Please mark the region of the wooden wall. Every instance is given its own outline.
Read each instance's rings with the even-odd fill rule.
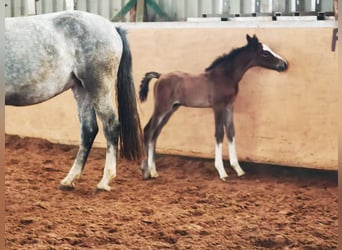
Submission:
[[[170,25],[166,27],[158,26],[129,25],[129,39],[134,60],[133,71],[137,91],[144,73],[148,71],[168,72],[176,69],[195,73],[200,72],[218,56],[230,51],[234,47],[243,46],[246,42],[246,34],[256,34],[262,42],[267,44],[290,62],[288,72],[282,73],[260,68],[254,68],[248,71],[240,82],[240,91],[235,106],[235,118],[237,152],[240,160],[274,164],[327,169],[337,169],[337,132],[338,128],[337,117],[338,88],[337,83],[337,52],[331,52],[332,26],[313,27],[302,25],[291,27],[261,27],[257,25],[239,28],[221,25],[213,27]],[[6,107],[6,133],[45,138],[54,142],[77,144],[79,137],[79,128],[75,102],[70,91],[44,103],[28,107]],[[158,141],[158,152],[214,158],[214,128],[213,115],[211,109],[199,109],[181,108],[174,115],[164,129]],[[150,92],[146,103],[139,104],[141,119],[144,127],[152,112],[153,102],[152,92]],[[106,143],[101,132],[96,139],[95,145],[103,147]],[[224,157],[228,159],[228,149],[224,146]]]

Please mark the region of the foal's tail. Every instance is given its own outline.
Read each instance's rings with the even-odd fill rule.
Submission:
[[[149,83],[152,78],[157,78],[157,80],[160,76],[160,74],[156,72],[150,72],[146,73],[144,78],[142,79],[140,87],[139,96],[141,102],[144,102],[147,98],[147,96],[149,88]]]
[[[116,28],[116,29],[120,36],[123,44],[123,51],[119,67],[117,78],[117,91],[118,113],[120,124],[120,152],[122,156],[130,160],[140,160],[144,154],[142,139],[142,132],[140,120],[137,108],[135,89],[132,74],[132,59],[128,41],[126,37],[126,31],[120,28]]]

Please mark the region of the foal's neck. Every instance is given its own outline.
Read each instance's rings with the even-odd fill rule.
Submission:
[[[246,46],[240,53],[233,58],[232,62],[226,65],[224,65],[224,75],[232,79],[237,84],[241,79],[246,71],[250,68],[254,66],[253,63],[253,58],[250,52]]]

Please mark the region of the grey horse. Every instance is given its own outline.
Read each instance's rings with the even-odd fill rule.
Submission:
[[[89,153],[98,131],[96,116],[101,120],[107,144],[106,155],[103,177],[97,185],[97,189],[104,190],[110,190],[109,181],[116,176],[116,163],[119,140],[122,155],[127,158],[135,160],[141,158],[143,153],[142,144],[142,134],[139,117],[137,112],[135,92],[131,71],[132,58],[125,30],[116,27],[108,20],[100,16],[86,12],[74,11],[67,11],[35,16],[10,18],[5,18],[5,105],[25,106],[44,102],[69,89],[72,90],[77,103],[81,134],[79,149],[75,160],[68,174],[60,183],[61,188],[74,188],[74,180],[80,176],[84,168]],[[116,93],[118,108],[118,120],[115,114],[112,96]]]

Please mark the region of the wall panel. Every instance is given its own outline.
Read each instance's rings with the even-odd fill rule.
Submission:
[[[133,56],[134,80],[138,91],[140,81],[145,73],[149,71],[167,72],[175,70],[179,70],[196,73],[202,71],[218,56],[246,43],[245,34],[254,34],[289,61],[290,66],[287,72],[281,73],[260,68],[254,68],[247,72],[240,83],[240,92],[235,105],[235,117],[237,152],[240,160],[285,165],[330,169],[337,169],[337,110],[336,106],[338,99],[337,72],[337,52],[330,51],[333,26],[317,27],[306,26],[296,27],[279,26],[265,27],[260,26],[238,27],[212,24],[210,28],[203,26],[184,24],[161,26],[143,24],[139,25],[125,25],[129,30],[128,36]],[[55,142],[78,144],[79,128],[75,104],[71,92],[67,92],[45,103],[28,107],[6,107],[6,133],[46,138]],[[211,109],[200,109],[180,108],[164,129],[158,141],[157,152],[209,157],[214,157],[214,136],[213,115]],[[139,105],[142,124],[145,125],[152,113],[153,101],[152,91],[150,91],[147,102]],[[95,141],[95,146],[106,146],[101,132]],[[227,146],[223,156],[227,158]]]

